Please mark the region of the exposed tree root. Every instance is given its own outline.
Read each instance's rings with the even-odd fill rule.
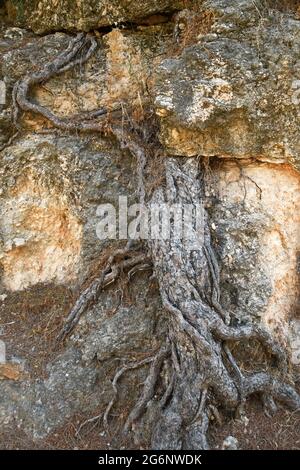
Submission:
[[[170,347],[168,343],[161,348],[154,358],[151,365],[150,369],[149,374],[145,382],[142,393],[138,401],[128,417],[124,429],[126,433],[129,430],[134,422],[142,415],[151,399],[152,399],[155,392],[155,387],[158,380],[162,365],[164,361],[170,352]]]
[[[127,364],[117,371],[112,382],[112,386],[113,388],[114,394],[112,398],[107,407],[103,416],[103,421],[106,428],[108,428],[108,421],[109,415],[117,399],[118,391],[117,385],[119,380],[126,372],[130,370],[139,368],[153,361],[155,357],[148,357],[150,358],[146,358],[143,360],[138,362]]]
[[[224,315],[223,309],[219,307],[219,273],[211,242],[206,213],[204,215],[204,231],[203,248],[197,251],[190,251],[186,242],[179,243],[173,240],[156,240],[150,243],[151,253],[155,272],[159,282],[161,295],[166,310],[170,315],[170,327],[173,331],[173,337],[180,338],[178,350],[180,366],[186,371],[191,367],[191,356],[194,357],[195,380],[199,376],[199,386],[204,390],[210,390],[207,405],[201,414],[201,425],[197,431],[204,446],[206,441],[205,431],[212,400],[216,400],[220,405],[231,408],[236,408],[252,393],[260,393],[263,398],[267,394],[291,408],[300,410],[300,398],[291,384],[287,383],[287,360],[285,352],[268,331],[260,326],[249,324],[235,327],[228,325],[229,315]],[[200,166],[197,159],[182,160],[168,159],[166,163],[168,177],[166,191],[158,190],[155,196],[156,201],[166,201],[170,203],[200,203],[202,196]],[[278,360],[273,372],[263,372],[245,375],[240,369],[226,343],[252,339],[259,341],[269,354]],[[180,444],[190,448],[194,448],[195,436],[190,431],[190,426],[187,422],[188,409],[181,411],[181,432],[185,432],[185,437]],[[177,384],[183,382],[188,390],[188,373],[186,372],[187,379],[177,373]],[[156,425],[156,441],[159,434],[162,442],[166,431],[164,419],[160,434]],[[178,401],[176,395],[180,392],[181,384],[178,390],[174,390],[169,406],[172,410],[172,400]],[[174,429],[179,417],[172,411]],[[187,351],[193,351],[188,360]],[[189,409],[193,408],[191,400]],[[177,446],[175,438],[173,445]]]
[[[152,446],[157,449],[168,448],[208,449],[207,435],[210,416],[218,417],[218,406],[233,409],[239,407],[252,393],[260,393],[266,407],[275,410],[275,399],[294,409],[300,409],[300,398],[288,379],[286,354],[271,334],[261,326],[250,324],[234,327],[229,314],[222,307],[220,297],[220,276],[218,262],[212,246],[207,213],[203,210],[203,233],[198,233],[197,246],[191,249],[190,239],[165,239],[149,240],[150,259],[144,255],[130,256],[131,243],[110,257],[100,275],[81,295],[72,309],[59,339],[63,338],[74,328],[83,312],[94,302],[102,289],[114,281],[123,269],[129,270],[152,260],[169,329],[168,339],[155,356],[136,363],[126,365],[117,372],[112,383],[114,394],[104,415],[104,422],[108,426],[108,418],[117,398],[119,380],[126,371],[151,363],[149,373],[139,400],[127,418],[124,430],[129,431],[142,414],[156,409],[153,430]],[[65,119],[55,116],[52,112],[28,100],[29,91],[32,87],[89,59],[98,44],[92,36],[79,34],[70,43],[66,50],[40,71],[26,77],[15,85],[13,93],[15,123],[20,109],[40,114],[46,118],[58,129],[103,131],[103,121],[93,120],[104,114],[105,110],[97,111],[81,121],[76,117]],[[160,203],[202,205],[204,178],[199,158],[179,159],[167,158],[166,163],[166,187],[155,190],[151,202]],[[242,371],[230,350],[227,341],[236,342],[256,339],[277,362],[276,367],[271,364],[268,372],[263,371],[250,374]],[[145,203],[144,172],[146,161],[146,132],[132,138],[130,131],[111,125],[111,130],[122,146],[127,147],[136,158],[140,202]],[[157,407],[152,407],[156,386],[162,369],[167,363],[169,368],[169,381]],[[78,52],[82,50],[82,56],[78,59]]]
[[[7,148],[12,144],[19,134],[19,131],[17,131],[12,135],[11,135],[7,141],[0,147],[0,152]]]
[[[93,36],[80,33],[69,42],[68,48],[52,61],[44,66],[40,71],[29,74],[15,83],[12,94],[13,104],[12,118],[15,126],[18,126],[17,122],[18,120],[19,110],[28,111],[41,115],[48,120],[57,128],[70,131],[74,130],[100,132],[104,131],[105,121],[94,121],[94,119],[105,116],[109,112],[105,109],[98,110],[88,113],[84,113],[78,116],[69,117],[65,119],[59,117],[45,107],[33,102],[29,99],[29,93],[33,87],[44,82],[57,75],[65,72],[73,68],[79,64],[84,64],[93,54],[97,47],[97,41]],[[77,57],[80,51],[81,55]]]
[[[108,259],[106,265],[97,278],[82,292],[71,311],[62,330],[57,338],[57,342],[61,341],[71,332],[78,322],[83,314],[91,304],[96,302],[102,289],[115,282],[122,272],[127,270],[131,270],[134,268],[138,270],[145,269],[149,269],[151,259],[144,254],[133,256],[118,262],[115,262],[116,258],[124,257],[130,253],[127,247],[124,249],[116,250]]]

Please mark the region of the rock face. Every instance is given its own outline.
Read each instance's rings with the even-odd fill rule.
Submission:
[[[162,62],[157,73],[157,85],[156,108],[162,124],[161,139],[170,154],[192,156],[199,155],[240,158],[254,158],[266,161],[289,162],[300,168],[299,157],[300,144],[298,131],[300,119],[299,108],[299,66],[298,59],[300,47],[300,22],[294,17],[288,15],[284,16],[274,10],[257,10],[253,2],[236,0],[230,3],[220,0],[203,2],[202,11],[210,11],[213,19],[209,29],[205,35],[200,33],[196,38],[197,44],[190,46],[180,55]]]
[[[96,236],[95,227],[99,219],[96,214],[97,206],[102,203],[117,202],[118,194],[124,194],[130,187],[129,174],[131,161],[126,171],[121,169],[120,160],[125,164],[126,156],[122,158],[119,151],[112,146],[105,144],[83,142],[77,138],[41,136],[28,136],[20,140],[4,151],[1,157],[2,198],[1,211],[1,260],[3,268],[3,286],[11,290],[18,290],[43,282],[55,282],[73,285],[78,283],[87,270],[89,265],[101,251],[103,243]],[[110,182],[105,169],[108,165],[112,180]]]
[[[214,199],[208,203],[214,235],[219,251],[222,267],[223,301],[229,311],[235,311],[237,318],[262,318],[273,330],[280,331],[287,338],[291,318],[299,313],[299,263],[300,241],[299,233],[300,193],[300,178],[298,172],[286,165],[232,161],[218,162],[218,169],[213,171],[212,176],[214,183],[208,197]],[[217,187],[217,198],[213,194]]]
[[[184,7],[185,2],[182,0],[146,0],[142,2],[137,2],[133,0],[78,0],[74,1],[64,0],[8,0],[7,6],[9,17],[19,26],[31,29],[38,34],[54,31],[89,31],[100,27],[127,22],[138,22],[143,18],[159,13],[161,14],[173,12]]]
[[[59,311],[61,323],[67,311],[60,312],[65,301],[55,297],[50,306],[46,300],[61,289],[64,300],[70,290],[73,304],[109,244],[97,237],[97,207],[104,202],[117,205],[119,196],[127,196],[131,202],[136,200],[136,162],[130,153],[109,136],[69,134],[56,129],[38,115],[27,112],[20,117],[21,128],[16,136],[11,121],[13,85],[26,74],[34,72],[65,50],[73,31],[89,31],[108,26],[97,35],[98,49],[89,61],[31,90],[32,99],[63,117],[120,105],[125,119],[130,104],[139,116],[154,108],[160,123],[160,138],[165,156],[200,157],[207,163],[205,200],[215,247],[221,267],[221,302],[240,322],[262,320],[288,343],[295,340],[297,317],[300,312],[300,184],[299,89],[300,22],[292,11],[283,11],[245,0],[171,1],[120,1],[7,0],[8,19],[2,20],[0,31],[0,338],[7,343],[8,360],[22,365],[22,381],[0,380],[0,427],[11,432],[13,422],[36,439],[44,437],[80,410],[90,413],[100,404],[102,412],[112,396],[111,378],[121,357],[127,354],[137,358],[158,347],[165,325],[159,314],[161,306],[158,292],[146,273],[131,284],[129,295],[122,284],[104,292],[94,307],[89,309],[61,351],[47,361],[42,375],[37,373],[29,357],[35,346],[22,348],[13,334],[16,321],[25,323],[22,307],[32,310],[33,324],[36,301],[46,326]],[[121,396],[119,414],[137,399],[138,384],[146,377],[142,369],[128,378],[129,396]],[[147,442],[147,422],[144,432],[137,442]],[[123,22],[123,28],[114,26]]]

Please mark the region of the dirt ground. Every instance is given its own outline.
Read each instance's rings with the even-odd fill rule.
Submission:
[[[62,286],[55,286],[55,287],[38,285],[36,287],[19,292],[12,293],[0,301],[0,339],[6,343],[7,363],[12,363],[25,360],[24,368],[31,378],[40,377],[45,373],[45,366],[58,352],[55,342],[56,337],[62,326],[63,320],[68,313],[74,301],[72,291]]]
[[[29,289],[20,293],[14,293],[0,302],[0,319],[1,337],[7,344],[8,362],[13,361],[17,358],[26,358],[26,375],[32,379],[44,376],[46,364],[57,355],[59,351],[55,346],[55,339],[74,300],[74,293],[64,287],[46,288],[38,286],[33,289]],[[0,449],[101,449],[105,450],[114,449],[132,449],[137,448],[131,439],[125,437],[122,433],[122,426],[130,410],[117,409],[115,414],[112,418],[109,433],[104,430],[102,418],[105,409],[98,408],[89,414],[78,414],[72,417],[63,427],[56,430],[45,439],[35,442],[22,431],[16,425],[4,433],[0,434]],[[212,448],[221,448],[224,440],[228,435],[237,438],[239,449],[268,449],[272,450],[281,449],[300,450],[300,421],[299,414],[280,408],[275,416],[271,418],[264,414],[261,402],[255,397],[247,402],[245,410],[245,419],[234,419],[234,416],[225,416],[221,414],[222,424],[212,423],[210,435],[210,443]],[[247,370],[246,357],[249,357],[249,350],[238,351]],[[47,316],[43,315],[47,311]],[[93,418],[98,415],[98,419]]]
[[[252,399],[246,406],[246,420],[236,420],[229,417],[225,418],[222,427],[214,424],[211,428],[210,443],[212,448],[221,449],[224,439],[229,436],[235,437],[238,441],[238,448],[242,450],[300,450],[300,421],[299,416],[286,410],[280,409],[273,419],[268,417],[262,412],[262,407],[258,400]],[[0,434],[0,449],[49,450],[63,449],[78,450],[89,450],[134,449],[139,448],[131,441],[125,438],[121,432],[121,419],[115,418],[109,435],[103,428],[101,420],[103,410],[97,410],[91,415],[76,415],[61,428],[49,435],[46,439],[34,442],[20,430],[15,428],[4,434]],[[100,414],[98,419],[81,427],[87,420]]]

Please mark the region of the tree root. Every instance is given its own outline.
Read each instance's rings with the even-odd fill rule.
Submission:
[[[278,366],[285,371],[287,367],[287,359],[285,351],[276,343],[274,339],[268,331],[259,326],[252,324],[236,327],[225,326],[223,322],[216,318],[214,318],[211,323],[210,327],[212,332],[219,340],[226,341],[239,341],[247,339],[255,339],[259,341],[266,349],[269,352],[278,359]]]
[[[277,379],[271,374],[263,372],[253,374],[253,375],[249,377],[244,378],[243,385],[245,396],[248,396],[255,393],[265,394],[268,393],[274,398],[279,401],[292,410],[296,410],[300,411],[300,398],[299,394],[295,391],[294,387]]]
[[[109,285],[115,282],[121,273],[121,272],[135,268],[136,270],[149,269],[149,264],[151,263],[151,259],[144,254],[140,254],[118,262],[115,262],[116,258],[124,257],[130,253],[127,247],[124,249],[116,250],[108,259],[104,268],[98,277],[93,281],[91,285],[84,290],[79,297],[67,318],[64,326],[57,338],[57,342],[63,341],[66,337],[74,328],[79,321],[82,315],[88,308],[91,304],[96,302],[102,290]]]
[[[104,414],[104,424],[108,426],[108,418],[118,396],[117,382],[127,370],[135,369],[146,364],[151,364],[141,396],[127,418],[124,429],[127,433],[151,404],[163,365],[170,356],[171,361],[170,380],[160,401],[160,414],[154,427],[152,446],[156,448],[183,448],[191,449],[208,448],[207,436],[210,414],[218,415],[217,404],[227,408],[238,408],[252,393],[260,393],[266,407],[275,410],[275,399],[296,410],[300,410],[300,398],[292,384],[288,383],[287,366],[288,362],[285,352],[268,331],[260,326],[249,324],[236,327],[231,325],[230,314],[223,309],[220,299],[220,275],[218,263],[212,245],[207,212],[203,212],[203,239],[198,239],[198,249],[191,250],[186,240],[165,239],[149,240],[148,245],[150,256],[142,255],[130,256],[131,242],[129,241],[125,249],[117,251],[110,258],[97,279],[82,293],[72,309],[58,340],[62,340],[75,327],[84,311],[95,301],[103,288],[114,282],[122,270],[129,270],[129,276],[134,273],[138,266],[153,264],[169,329],[168,339],[155,356],[123,367],[116,374],[112,383],[114,394]],[[106,114],[107,110],[98,110],[83,117],[77,116],[66,119],[60,118],[47,109],[29,100],[28,96],[32,87],[87,61],[97,48],[97,41],[90,35],[78,34],[69,44],[66,50],[40,71],[27,76],[16,83],[13,92],[13,122],[17,124],[19,110],[35,112],[43,116],[59,129],[102,132],[104,128],[104,120],[98,120]],[[166,158],[166,187],[156,189],[150,202],[158,203],[202,205],[203,198],[202,169],[198,158],[180,159]],[[259,341],[269,353],[277,359],[277,368],[271,372],[243,373],[226,343],[230,341],[238,342],[252,339]],[[110,129],[122,147],[127,147],[137,160],[138,189],[141,202],[145,203],[144,175],[147,142],[133,136],[123,127],[112,125]]]
[[[149,374],[145,382],[142,393],[140,398],[128,417],[124,427],[124,431],[128,432],[133,424],[142,414],[145,410],[148,404],[152,398],[155,392],[155,388],[161,369],[163,363],[166,358],[170,352],[170,346],[167,342],[167,344],[161,348],[154,358],[151,365],[150,369]]]
[[[117,399],[118,391],[117,384],[120,378],[129,370],[136,369],[141,367],[152,362],[154,360],[154,356],[151,356],[141,361],[125,365],[120,369],[118,370],[113,379],[112,384],[114,394],[112,398],[107,407],[103,416],[103,421],[106,428],[108,428],[108,421],[109,415]]]
[[[269,353],[277,359],[277,372],[287,375],[287,358],[285,352],[268,331],[260,326],[252,324],[235,327],[229,325],[230,317],[220,306],[219,270],[213,249],[205,216],[204,240],[203,249],[196,253],[188,252],[184,243],[180,245],[172,240],[150,240],[149,246],[163,304],[170,316],[169,321],[170,335],[172,339],[171,356],[177,358],[173,363],[170,381],[161,400],[161,407],[163,411],[161,429],[158,422],[155,428],[156,442],[158,438],[163,442],[166,431],[165,418],[171,426],[184,428],[185,444],[188,448],[208,448],[207,434],[211,412],[221,422],[217,407],[207,399],[208,393],[222,405],[231,408],[238,408],[252,393],[259,393],[264,397],[268,394],[293,409],[300,409],[300,397],[292,386],[270,374],[262,372],[247,376],[243,374],[225,342],[255,339],[261,343]],[[176,162],[171,159],[167,163],[167,186],[164,199],[160,190],[154,195],[155,201],[179,202],[183,203],[197,203],[196,195],[202,197],[197,174],[198,161],[189,159],[186,164]],[[152,362],[149,375],[144,385],[144,389],[138,402],[130,414],[125,424],[125,432],[129,431],[135,421],[144,413],[154,394],[156,384],[162,365],[170,350],[166,349],[157,360]],[[177,410],[190,387],[187,378],[191,364],[191,358],[187,359],[189,349],[195,371],[195,380],[198,374],[201,395],[199,407],[195,417],[184,419]],[[137,152],[131,147],[140,165],[144,164],[143,147]],[[174,340],[177,347],[180,336],[184,345],[175,351]],[[185,407],[182,415],[190,415],[192,411]],[[223,353],[227,356],[229,368],[223,358]],[[174,449],[179,444],[173,440]],[[189,404],[192,410],[193,399]],[[166,443],[173,442],[171,437]]]
[[[206,448],[206,434],[208,427],[208,417],[213,407],[217,410],[211,399],[216,400],[220,405],[230,408],[236,408],[254,393],[259,393],[264,400],[267,394],[292,409],[300,411],[300,397],[292,385],[286,382],[288,361],[287,354],[270,333],[261,326],[250,324],[235,327],[229,325],[230,317],[220,307],[219,270],[211,242],[206,216],[204,214],[204,238],[203,249],[197,252],[189,251],[184,243],[179,244],[171,240],[156,240],[149,243],[155,272],[159,282],[161,296],[164,306],[170,317],[169,323],[173,338],[180,339],[181,346],[178,350],[180,358],[181,372],[176,371],[171,399],[169,401],[170,416],[174,415],[174,409],[180,408],[179,404],[190,387],[188,377],[191,366],[191,356],[194,357],[195,380],[199,373],[199,386],[202,390],[202,397],[205,389],[210,391],[205,406],[200,402],[199,410],[196,416],[200,423],[197,428],[198,442]],[[191,194],[195,205],[201,197],[200,181],[198,175],[199,164],[196,159],[179,160],[171,159],[166,162],[168,176],[166,188],[163,195],[161,189],[155,194],[155,202],[162,200],[171,203],[191,203]],[[260,372],[246,375],[240,368],[227,345],[227,341],[234,342],[256,339],[278,361],[273,373]],[[185,445],[189,448],[193,448],[195,441],[195,433],[190,433],[190,425],[182,416],[191,414],[186,407],[181,413],[181,430],[186,436]],[[164,439],[163,434],[167,431],[163,422],[159,439]],[[190,423],[194,424],[195,419],[191,415]],[[179,418],[173,419],[174,427]],[[156,428],[156,443],[159,432]]]
[[[2,151],[10,146],[18,136],[19,135],[19,131],[17,131],[12,135],[11,135],[7,141],[0,147],[0,152],[2,152]]]

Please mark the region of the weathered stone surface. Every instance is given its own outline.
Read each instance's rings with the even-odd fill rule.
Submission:
[[[22,139],[1,153],[1,167],[0,171],[1,185],[1,221],[0,225],[1,241],[0,253],[3,270],[2,285],[11,290],[22,289],[40,282],[76,283],[85,273],[91,261],[100,255],[104,243],[96,237],[96,227],[98,220],[96,211],[99,204],[112,202],[117,205],[118,195],[127,194],[134,186],[129,180],[132,162],[115,147],[104,141],[90,141],[69,137],[41,136],[33,135]],[[128,167],[125,171],[126,158]]]
[[[211,187],[207,188],[208,208],[211,219],[211,227],[222,268],[222,297],[224,306],[240,320],[254,318],[261,319],[275,331],[280,332],[287,338],[291,319],[298,315],[300,294],[299,287],[300,218],[300,178],[298,172],[286,165],[277,165],[265,163],[259,163],[228,161],[221,162],[217,160],[212,171]]]
[[[130,104],[141,113],[148,109],[155,74],[156,109],[161,121],[161,139],[167,154],[218,156],[210,160],[207,174],[206,201],[214,243],[221,266],[221,303],[238,322],[261,319],[276,332],[295,339],[299,312],[300,192],[300,176],[287,161],[299,169],[299,70],[300,23],[292,15],[256,8],[253,2],[212,0],[203,2],[203,11],[211,11],[213,19],[209,32],[200,29],[189,48],[182,47],[185,31],[179,27],[178,44],[174,44],[172,23],[133,29],[114,29],[99,39],[99,48],[87,64],[54,78],[31,91],[33,99],[64,117],[119,103],[125,108]],[[36,439],[47,435],[80,410],[92,413],[98,406],[103,411],[112,395],[111,379],[122,357],[132,360],[156,350],[164,332],[163,315],[157,324],[161,306],[157,290],[152,288],[147,275],[137,275],[129,285],[118,285],[103,292],[95,306],[87,311],[55,360],[49,360],[46,377],[36,376],[27,355],[11,332],[9,323],[18,321],[21,328],[28,319],[14,306],[28,303],[28,291],[40,298],[40,287],[51,293],[62,288],[73,290],[75,299],[88,274],[93,271],[106,246],[96,235],[97,207],[100,203],[117,203],[120,195],[129,196],[130,201],[136,198],[136,163],[129,153],[122,151],[112,138],[95,135],[69,135],[55,129],[37,115],[26,113],[20,116],[21,131],[19,136],[0,153],[0,299],[1,305],[0,338],[7,342],[8,361],[15,360],[15,347],[23,367],[19,382],[14,382],[7,377],[0,381],[0,427],[10,430],[14,422]],[[104,2],[55,2],[55,9],[47,9],[51,2],[19,2],[11,0],[10,14],[18,16],[19,24],[38,32],[86,30],[122,21],[135,20],[156,12],[172,10],[181,6],[181,2],[107,2],[107,13],[103,13]],[[64,32],[39,37],[24,29],[0,27],[0,146],[14,133],[11,123],[11,93],[14,82],[50,61],[67,46],[70,36]],[[143,369],[123,378],[129,390],[127,395],[120,393],[120,406],[133,407],[147,370]],[[137,431],[138,444],[148,436],[149,420],[155,422],[157,403],[154,399],[149,410]],[[63,307],[41,301],[38,305],[40,316],[50,320]],[[35,323],[34,301],[27,306]],[[117,4],[128,5],[128,10],[115,8]],[[189,18],[186,11],[181,18]]]
[[[203,11],[212,11],[214,19],[209,32],[195,37],[196,44],[184,49],[180,55],[164,60],[157,73],[156,90],[156,110],[161,119],[161,140],[170,154],[190,156],[199,155],[241,158],[255,158],[267,161],[282,162],[290,162],[300,169],[299,153],[300,149],[299,125],[300,121],[299,102],[299,82],[300,22],[294,16],[263,7],[253,2],[237,0],[230,2],[219,0],[211,0],[203,3]]]
[[[79,0],[75,1],[65,0],[8,0],[7,5],[9,17],[17,25],[31,29],[38,34],[55,31],[72,31],[79,30],[88,31],[104,26],[113,25],[124,22],[133,21],[137,22],[143,18],[158,13],[172,12],[184,7],[185,2],[182,0],[146,0],[142,2],[131,0]]]

